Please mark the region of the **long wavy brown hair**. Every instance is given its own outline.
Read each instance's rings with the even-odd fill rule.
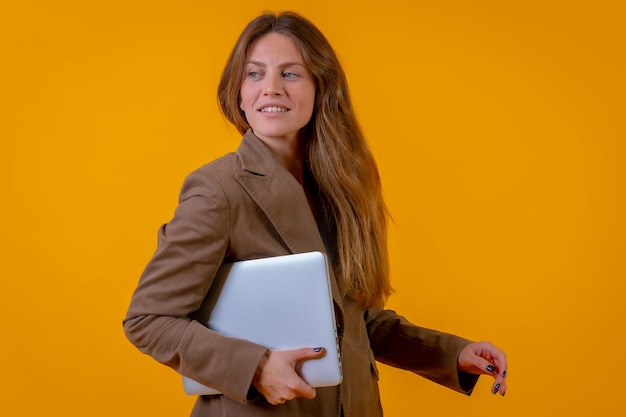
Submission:
[[[387,243],[387,227],[388,213],[382,196],[381,183],[376,163],[356,118],[350,97],[347,80],[338,58],[329,42],[317,27],[305,18],[293,12],[264,13],[249,23],[238,39],[226,63],[218,89],[219,105],[226,118],[243,134],[250,128],[244,113],[240,108],[240,91],[244,78],[247,53],[253,42],[268,33],[275,32],[291,37],[299,47],[306,65],[316,84],[316,97],[312,119],[304,129],[306,144],[306,176],[310,179],[319,199],[321,214],[317,219],[340,285],[364,307],[382,307],[391,292]]]

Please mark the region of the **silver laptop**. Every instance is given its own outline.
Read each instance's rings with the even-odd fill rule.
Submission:
[[[327,261],[320,251],[243,261],[222,265],[203,304],[193,317],[210,328],[226,336],[243,338],[265,346],[272,350],[283,350],[307,347],[325,347],[326,353],[322,358],[303,361],[297,370],[301,377],[312,387],[334,386],[342,382],[342,374],[333,304]],[[191,395],[207,395],[220,394],[217,390],[203,385],[187,377],[183,377],[184,392]]]

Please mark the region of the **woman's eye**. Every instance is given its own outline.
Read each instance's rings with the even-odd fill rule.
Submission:
[[[284,78],[296,78],[297,76],[297,74],[292,72],[284,72],[283,75]]]
[[[247,74],[248,77],[251,78],[258,78],[260,74],[258,72],[254,71],[249,71]]]

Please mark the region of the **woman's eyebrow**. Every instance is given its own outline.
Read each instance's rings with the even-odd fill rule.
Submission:
[[[298,66],[305,67],[304,63],[298,62],[287,62],[279,65],[277,66],[280,68],[284,68],[292,66]],[[250,60],[252,61],[247,61],[246,65],[253,65],[261,67],[265,67],[268,66],[264,63],[259,61],[254,61]]]

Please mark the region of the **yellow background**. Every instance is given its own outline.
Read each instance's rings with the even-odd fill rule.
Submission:
[[[377,157],[394,224],[390,233],[395,294],[388,305],[420,324],[478,339],[489,339],[506,350],[510,361],[509,391],[503,399],[489,394],[490,381],[483,377],[470,399],[401,371],[381,366],[382,399],[387,416],[449,415],[482,416],[625,416],[623,395],[626,252],[625,6],[623,1],[324,1],[69,1],[3,0],[0,4],[0,132],[2,148],[0,302],[0,416],[186,416],[194,399],[183,395],[179,376],[138,352],[123,336],[121,322],[137,279],[155,247],[157,227],[171,217],[184,176],[198,166],[237,147],[239,138],[216,111],[215,90],[225,57],[245,24],[264,9],[299,11],[317,23],[336,48],[348,74],[357,111]]]

